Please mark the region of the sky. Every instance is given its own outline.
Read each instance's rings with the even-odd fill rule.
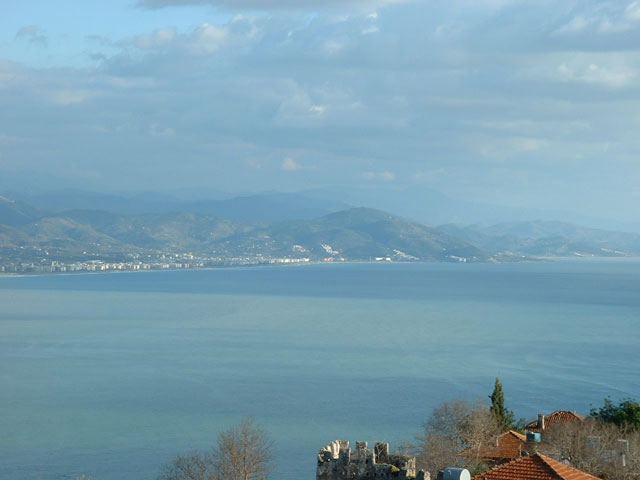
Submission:
[[[233,192],[296,191],[339,186],[345,188],[436,190],[457,199],[529,208],[557,209],[640,224],[640,1],[450,0],[120,0],[101,2],[32,0],[28,2],[8,0],[0,8],[0,188],[28,189],[73,187],[103,191],[131,191],[203,188]]]

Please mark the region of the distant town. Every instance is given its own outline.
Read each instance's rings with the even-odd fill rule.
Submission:
[[[135,254],[125,255],[129,258],[118,261],[111,261],[100,259],[96,259],[76,261],[66,261],[52,260],[45,255],[41,258],[28,261],[7,261],[2,258],[3,264],[0,264],[0,273],[13,274],[35,274],[58,273],[136,271],[193,269],[238,266],[288,264],[302,264],[311,262],[311,258],[293,258],[257,256],[253,257],[210,257],[198,256],[191,253],[160,253],[156,255],[149,254],[145,255]],[[344,258],[328,258],[323,261],[345,261]],[[383,258],[377,257],[375,261],[391,261],[391,258]]]

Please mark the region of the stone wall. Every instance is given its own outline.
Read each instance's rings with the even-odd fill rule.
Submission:
[[[348,441],[336,440],[319,451],[317,462],[317,471],[316,480],[404,480],[408,479],[423,480],[429,480],[429,474],[422,471],[416,472],[416,458],[409,456],[389,453],[389,444],[377,442],[373,450],[368,447],[367,442],[356,442],[355,450],[351,451]]]

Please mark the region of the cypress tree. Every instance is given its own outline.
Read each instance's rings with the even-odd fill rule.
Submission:
[[[504,431],[511,429],[514,424],[514,416],[513,412],[505,407],[503,387],[498,378],[496,378],[493,392],[489,397],[492,403],[490,410],[493,414],[499,427]]]

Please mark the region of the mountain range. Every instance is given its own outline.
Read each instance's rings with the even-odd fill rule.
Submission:
[[[297,194],[274,193],[213,200],[183,201],[172,197],[149,194],[132,198],[104,195],[84,195],[79,199],[68,193],[31,199],[35,204],[0,196],[0,264],[30,261],[80,261],[84,259],[121,259],[132,255],[193,254],[200,258],[237,259],[307,258],[311,260],[361,260],[386,259],[398,261],[507,261],[558,256],[640,256],[640,235],[589,228],[556,221],[502,222],[490,226],[449,224],[434,227],[411,221],[377,209],[356,207]],[[83,203],[91,208],[79,208]]]

